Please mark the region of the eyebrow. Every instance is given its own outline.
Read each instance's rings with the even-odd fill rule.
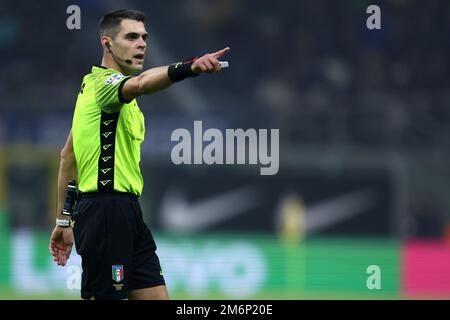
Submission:
[[[126,37],[131,36],[141,36],[141,35],[140,33],[134,32],[130,32],[128,34],[127,32],[124,36]],[[143,32],[142,36],[147,36],[148,38],[148,33],[145,32],[144,34]]]

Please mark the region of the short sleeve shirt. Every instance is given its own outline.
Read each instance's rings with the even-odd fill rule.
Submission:
[[[145,134],[145,124],[144,117],[135,99],[131,101],[125,101],[122,95],[122,88],[126,81],[130,78],[113,69],[109,69],[104,67],[94,66],[89,74],[84,77],[76,103],[72,126],[73,144],[78,174],[78,187],[81,192],[94,192],[111,191],[124,192],[141,195],[143,187],[143,180],[140,169],[140,150]]]

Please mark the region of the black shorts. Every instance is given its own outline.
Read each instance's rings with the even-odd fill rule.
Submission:
[[[81,297],[85,299],[126,299],[130,290],[152,287],[165,284],[156,250],[156,244],[150,231],[143,220],[142,213],[137,197],[126,193],[88,193],[81,195],[74,211],[74,236],[76,249],[82,260],[82,278]]]

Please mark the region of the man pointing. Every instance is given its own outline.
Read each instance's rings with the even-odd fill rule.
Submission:
[[[81,296],[85,299],[169,299],[153,236],[143,220],[138,198],[142,194],[143,180],[140,169],[140,148],[145,136],[144,117],[135,99],[141,95],[152,94],[186,78],[195,77],[202,73],[216,73],[222,70],[218,59],[230,51],[228,47],[214,53],[204,55],[200,58],[149,69],[136,76],[131,76],[142,70],[147,49],[148,34],[145,28],[145,16],[141,11],[121,10],[104,15],[100,22],[100,38],[103,49],[102,65],[93,66],[91,72],[84,77],[76,104],[71,131],[61,154],[58,181],[58,200],[56,225],[51,236],[49,250],[57,264],[64,266],[69,258],[74,239],[77,251],[81,255],[83,267]],[[62,211],[68,180],[78,180],[79,197],[75,210],[72,224]]]

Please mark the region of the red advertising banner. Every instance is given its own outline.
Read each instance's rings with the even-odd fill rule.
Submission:
[[[403,288],[405,296],[409,298],[450,298],[450,244],[433,241],[414,240],[406,243],[404,248],[403,279]]]

